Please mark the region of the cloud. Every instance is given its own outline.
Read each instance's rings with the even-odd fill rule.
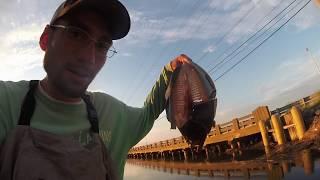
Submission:
[[[106,93],[106,90],[100,89],[96,89],[93,87],[89,87],[89,91],[94,92],[99,92]]]
[[[237,108],[231,107],[225,107],[221,108],[222,103],[220,103],[222,102],[218,103],[216,115],[215,119],[218,125],[219,124],[220,124],[224,122],[228,121],[233,117],[234,119],[234,114],[236,114],[235,109]]]
[[[205,53],[211,53],[215,51],[216,49],[216,47],[211,45],[209,46],[205,49],[202,51]]]
[[[144,42],[156,41],[167,44],[185,40],[206,40],[214,42],[213,45],[223,36],[225,36],[223,42],[231,44],[236,42],[239,40],[247,37],[255,32],[265,24],[290,3],[289,1],[266,0],[254,0],[216,1],[207,1],[208,5],[203,2],[199,8],[192,9],[189,14],[183,16],[178,13],[173,14],[176,16],[164,16],[163,14],[157,17],[151,17],[146,13],[143,10],[130,12],[133,18],[132,28],[126,43],[135,44],[139,43],[146,45]],[[291,22],[295,30],[299,29],[303,30],[319,24],[320,19],[318,9],[313,5],[309,5]],[[240,22],[239,22],[242,17],[246,17]]]
[[[305,30],[313,26],[318,25],[319,25],[320,21],[319,7],[315,7],[317,6],[313,3],[311,1],[310,4],[306,6],[307,7],[303,10],[301,12],[293,21],[291,24],[298,30],[300,31]]]
[[[1,52],[0,53],[0,64],[1,62],[0,71],[0,80],[18,80],[27,78],[26,73],[33,69],[38,68],[42,66],[42,58],[43,54],[38,46],[38,39],[41,33],[40,25],[35,24],[32,24],[19,27],[4,34],[2,37],[3,40],[0,43]]]
[[[269,101],[278,98],[280,94],[284,94],[287,92],[293,91],[312,79],[319,75],[318,71],[313,60],[301,57],[294,60],[289,60],[285,61],[277,67],[273,73],[273,75],[269,80],[269,82],[265,82],[257,88],[258,94],[262,97],[263,101]]]
[[[162,17],[158,17],[158,19],[152,19],[142,12],[135,11],[131,12],[133,19],[132,28],[128,38],[134,42],[137,43],[141,41],[151,41],[157,39],[165,43],[169,43],[189,39],[208,40],[218,38],[225,34],[235,23],[241,17],[251,8],[254,7],[258,10],[254,11],[249,19],[245,19],[245,23],[241,24],[236,28],[234,33],[231,33],[230,39],[239,39],[237,37],[241,37],[250,30],[251,27],[258,17],[263,16],[265,11],[274,4],[266,2],[264,3],[259,3],[264,5],[258,6],[247,0],[238,0],[236,1],[210,1],[208,5],[204,3],[197,9],[186,16]]]
[[[170,123],[165,117],[167,116],[163,112],[155,122],[152,129],[151,130],[136,146],[139,146],[153,143],[158,142],[164,140],[170,139],[176,137],[180,137],[181,135],[180,131],[177,129],[170,129]]]
[[[132,55],[133,54],[127,52],[125,53],[120,54],[125,57],[131,57]]]
[[[227,11],[225,10],[230,10],[234,9],[238,6],[249,1],[244,0],[238,0],[228,1],[224,1],[210,0],[209,2],[209,6],[212,8],[218,7],[222,10]]]

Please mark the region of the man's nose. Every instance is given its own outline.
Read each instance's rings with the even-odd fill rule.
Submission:
[[[80,61],[83,61],[83,63],[91,64],[95,64],[96,60],[96,56],[95,43],[92,41],[87,44],[85,44],[84,43],[83,48],[79,49],[80,53],[79,51],[80,57],[78,58],[82,60]]]

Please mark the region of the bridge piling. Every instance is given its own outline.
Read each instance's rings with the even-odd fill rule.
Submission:
[[[221,154],[222,153],[220,145],[216,145],[217,151],[218,149],[218,154]]]
[[[191,160],[195,160],[195,154],[192,148],[190,148],[191,155],[190,159],[191,157]]]
[[[241,145],[240,141],[237,140],[236,145],[237,145],[237,149],[241,149]]]
[[[170,151],[171,160],[175,161],[173,160],[175,160],[174,151]]]
[[[188,153],[186,149],[183,149],[182,151],[184,156],[184,160],[187,161],[188,159]]]
[[[261,134],[261,135],[263,142],[263,143],[265,147],[269,147],[269,141],[268,132],[266,128],[265,121],[261,120],[259,120],[258,123]]]
[[[297,107],[293,106],[290,112],[291,112],[292,116],[293,123],[295,124],[296,128],[297,135],[300,141],[302,139],[306,130],[304,121],[302,115],[300,111]]]
[[[210,150],[209,146],[206,146],[205,149],[205,160],[209,160],[210,158]]]
[[[181,151],[182,150],[178,150],[177,152],[178,156],[178,160],[181,161],[182,160]]]
[[[284,134],[283,126],[278,115],[272,115],[271,118],[272,123],[276,138],[279,145],[283,145],[285,143],[285,139]]]

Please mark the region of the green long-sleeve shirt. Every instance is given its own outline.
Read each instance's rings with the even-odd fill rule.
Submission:
[[[123,178],[123,172],[127,154],[130,148],[140,141],[152,128],[154,121],[165,108],[165,91],[168,85],[172,71],[169,64],[163,70],[159,78],[146,99],[143,108],[130,107],[118,100],[108,94],[96,92],[88,92],[90,96],[98,114],[99,122],[100,134],[115,164],[120,177]],[[83,144],[87,144],[90,140],[90,136],[88,133],[90,128],[90,124],[87,118],[86,104],[82,101],[76,104],[69,104],[55,100],[47,95],[44,91],[38,88],[35,93],[36,105],[35,111],[31,120],[31,127],[47,131],[52,133],[61,134],[74,137],[78,141]],[[12,82],[8,81],[0,81],[0,143],[2,143],[10,131],[17,125],[23,100],[29,88],[29,81]]]

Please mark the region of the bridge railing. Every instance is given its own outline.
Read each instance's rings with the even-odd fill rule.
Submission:
[[[130,152],[146,151],[150,151],[163,148],[168,147],[175,145],[187,145],[187,141],[182,136],[170,139],[161,141],[156,143],[150,144],[143,146],[135,147],[130,150]],[[235,130],[233,122],[229,122],[218,125],[210,131],[207,137],[218,136],[222,134],[226,134]],[[252,114],[250,114],[237,119],[239,125],[239,129],[243,129],[251,126],[256,124],[254,118]],[[219,128],[219,133],[217,132],[217,128]]]
[[[243,117],[238,119],[239,123],[239,125],[240,129],[245,128],[249,126],[256,125],[256,122],[252,114],[248,114],[250,115],[247,115]]]
[[[276,110],[271,111],[271,115],[272,114],[280,113],[278,114],[282,115],[286,113],[294,106],[298,107],[298,108],[303,110],[304,109],[314,105],[320,102],[320,91],[308,96],[303,98],[299,100],[292,103],[286,105],[280,108],[274,109]]]
[[[233,126],[232,122],[226,122],[228,123],[220,124],[220,126],[219,126],[221,134],[225,134],[232,131],[233,130]]]

